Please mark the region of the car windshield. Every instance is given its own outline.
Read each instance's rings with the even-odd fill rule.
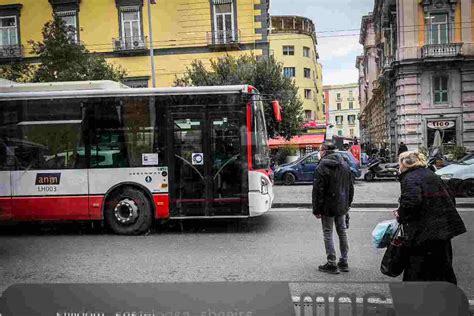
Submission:
[[[468,155],[463,158],[457,162],[457,163],[465,165],[470,165],[474,164],[474,154],[469,154],[471,155]]]

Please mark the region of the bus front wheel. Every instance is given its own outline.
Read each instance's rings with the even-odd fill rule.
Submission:
[[[105,220],[108,226],[115,233],[121,235],[137,235],[145,233],[149,230],[153,222],[152,209],[150,202],[146,195],[141,191],[130,187],[126,187],[114,193],[106,203],[105,216]]]

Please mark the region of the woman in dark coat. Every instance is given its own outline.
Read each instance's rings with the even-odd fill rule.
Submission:
[[[446,184],[433,172],[426,167],[426,159],[423,154],[408,151],[399,156],[400,170],[401,195],[399,202],[399,207],[396,213],[399,222],[403,224],[404,230],[408,240],[408,254],[407,265],[404,271],[403,281],[445,281],[457,284],[456,278],[452,265],[453,256],[451,242],[452,238],[466,232],[465,226],[455,207],[454,200],[450,195]]]

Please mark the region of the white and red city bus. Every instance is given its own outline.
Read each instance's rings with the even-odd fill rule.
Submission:
[[[125,88],[120,84],[107,81],[87,82],[16,84],[0,87],[0,220],[26,221],[45,220],[103,220],[116,234],[139,234],[147,231],[154,220],[163,219],[251,217],[261,215],[270,209],[273,197],[266,129],[263,104],[257,89],[247,85],[231,86],[142,89]]]

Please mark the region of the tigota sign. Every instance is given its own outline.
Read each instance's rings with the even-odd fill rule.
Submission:
[[[455,122],[453,121],[429,121],[427,124],[428,128],[435,129],[447,129],[455,126]]]

